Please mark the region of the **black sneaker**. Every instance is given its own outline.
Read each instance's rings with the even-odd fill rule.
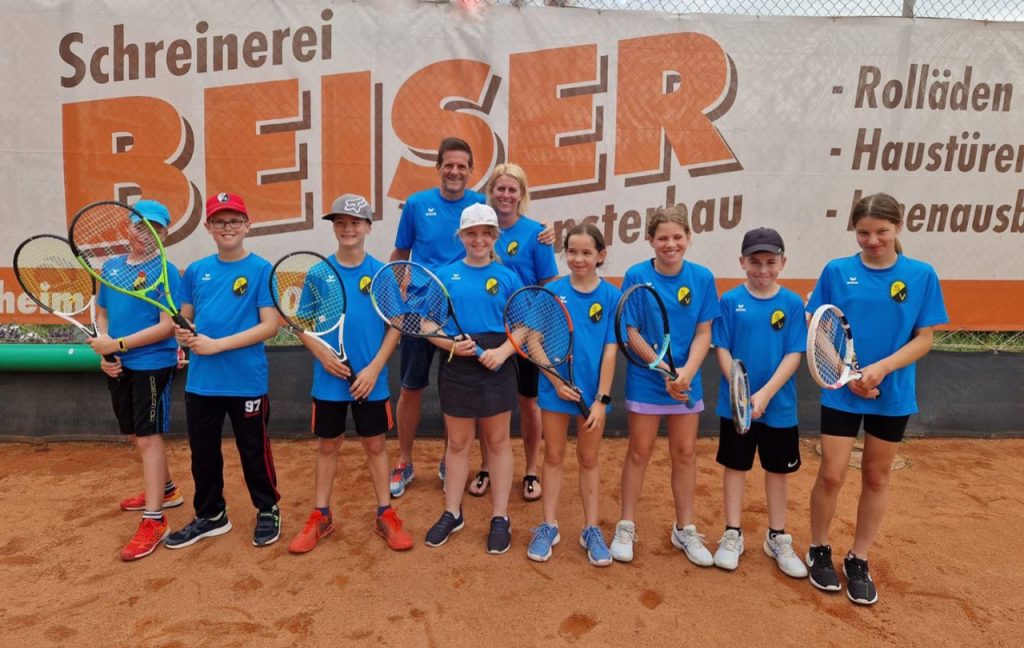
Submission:
[[[259,511],[256,516],[256,524],[253,537],[253,546],[266,546],[272,544],[280,538],[281,524],[279,509],[276,505],[268,511]]]
[[[182,529],[169,535],[164,542],[165,546],[170,549],[177,549],[189,546],[204,538],[218,536],[227,533],[233,528],[224,510],[218,516],[211,518],[196,517]]]
[[[810,546],[806,558],[806,563],[809,568],[809,580],[813,586],[824,591],[835,592],[841,590],[841,585],[832,561],[831,547],[827,545]]]
[[[448,539],[451,534],[463,528],[464,524],[464,520],[461,511],[457,519],[452,513],[445,511],[440,518],[427,532],[425,542],[428,546],[435,547],[443,545]]]
[[[487,551],[491,554],[504,554],[510,547],[511,542],[510,521],[508,518],[496,516],[492,518],[487,543]]]
[[[871,605],[878,601],[877,591],[869,573],[868,561],[855,557],[851,552],[844,559],[843,570],[847,580],[847,596],[852,602],[863,605]]]

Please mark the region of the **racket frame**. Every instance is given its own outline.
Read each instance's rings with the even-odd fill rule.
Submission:
[[[532,363],[547,374],[553,375],[565,385],[581,396],[575,403],[585,421],[590,418],[590,409],[583,399],[581,390],[575,383],[573,367],[574,327],[570,314],[561,299],[551,291],[541,286],[526,286],[515,291],[506,303],[503,314],[503,318],[507,336],[518,354]],[[557,362],[549,364],[543,364],[528,355],[517,342],[512,330],[510,319],[510,307],[519,295],[529,293],[546,294],[548,298],[558,305],[565,319],[565,324],[568,328],[569,343],[567,354]],[[555,369],[564,363],[567,367],[569,378],[565,378]],[[541,334],[544,332],[531,329]]]
[[[167,313],[178,326],[186,329],[195,334],[195,329],[181,314],[174,302],[168,277],[167,256],[162,240],[150,221],[132,207],[119,201],[97,201],[85,206],[77,212],[70,224],[68,238],[72,249],[79,262],[97,281],[116,291],[136,298],[154,306]],[[160,259],[160,273],[158,279],[141,290],[128,290],[107,280],[86,261],[81,248],[75,241],[76,227],[90,210],[104,205],[112,205],[127,210],[144,224],[156,244],[156,251]],[[163,284],[166,304],[152,298],[145,294],[161,284]],[[129,226],[136,224],[130,222]]]
[[[729,383],[729,397],[734,426],[737,433],[744,436],[749,430],[751,423],[751,396],[749,384],[749,376],[744,364],[739,358],[733,358],[730,368]]]
[[[347,380],[352,385],[356,379],[356,374],[344,348],[343,334],[347,308],[347,297],[341,276],[327,258],[315,252],[309,251],[298,251],[287,254],[279,259],[274,265],[270,274],[269,287],[274,305],[290,332],[297,337],[305,335],[313,339],[327,349],[350,370]],[[342,301],[343,307],[339,319],[331,328],[319,333],[304,328],[287,314],[280,302],[279,295],[274,282],[279,266],[288,259],[299,255],[307,255],[318,258],[330,271],[335,277],[342,295]],[[338,347],[335,348],[322,337],[334,330],[338,330]]]
[[[852,330],[843,311],[833,304],[822,304],[815,311],[811,318],[806,341],[807,347],[807,362],[812,379],[820,386],[827,389],[839,389],[848,383],[862,378],[855,352]],[[835,382],[828,382],[819,372],[815,358],[818,338],[820,333],[821,321],[830,313],[835,315],[843,333],[845,341],[845,352],[841,360],[843,365],[838,378]]]

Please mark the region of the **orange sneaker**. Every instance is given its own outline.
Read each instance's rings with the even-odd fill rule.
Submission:
[[[300,554],[311,551],[317,544],[319,540],[334,531],[333,519],[323,515],[319,510],[314,509],[302,530],[292,540],[288,547],[289,553]]]
[[[403,529],[403,525],[394,508],[390,508],[381,515],[376,518],[375,527],[376,533],[385,539],[389,548],[398,551],[409,550],[413,545],[413,538]]]
[[[145,492],[143,491],[135,496],[124,499],[120,501],[120,508],[125,511],[134,511],[145,510]],[[181,506],[184,501],[179,490],[176,486],[171,492],[165,492],[162,508],[166,509]]]
[[[151,554],[170,532],[166,517],[161,520],[145,519],[141,521],[135,534],[128,544],[122,549],[121,556],[122,561],[132,561],[140,559]]]

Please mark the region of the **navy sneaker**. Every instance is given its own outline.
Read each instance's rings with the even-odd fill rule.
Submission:
[[[213,518],[196,517],[182,529],[169,535],[164,542],[165,546],[170,549],[180,549],[191,545],[204,538],[218,536],[228,533],[233,527],[226,514],[226,510],[222,512]]]
[[[511,546],[510,520],[505,517],[495,516],[491,521],[487,544],[487,549],[488,553],[497,555],[505,553]]]
[[[452,513],[445,511],[440,518],[427,532],[425,542],[428,546],[435,547],[441,546],[448,540],[449,536],[463,528],[464,524],[464,518],[461,513],[457,519]]]
[[[841,590],[841,584],[833,566],[831,549],[830,545],[810,546],[806,557],[806,563],[809,569],[809,580],[813,586],[824,591],[836,592]]]
[[[847,579],[847,596],[852,602],[863,605],[871,605],[878,601],[877,590],[869,573],[868,561],[855,557],[852,553],[848,553],[844,560],[843,572]]]
[[[281,523],[279,509],[276,505],[268,511],[259,511],[256,516],[256,524],[253,537],[253,546],[266,546],[274,543],[279,539],[281,531]]]

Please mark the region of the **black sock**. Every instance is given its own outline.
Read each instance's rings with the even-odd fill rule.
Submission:
[[[726,531],[733,530],[735,530],[738,534],[738,535],[742,537],[742,531],[740,527],[736,527],[728,526],[728,524],[725,528]]]
[[[778,530],[769,528],[769,533],[768,535],[769,539],[773,539],[777,536],[785,533],[785,529],[780,529]]]
[[[165,486],[165,494],[166,494],[170,493],[176,489],[175,485],[172,479],[169,478],[166,483]]]

